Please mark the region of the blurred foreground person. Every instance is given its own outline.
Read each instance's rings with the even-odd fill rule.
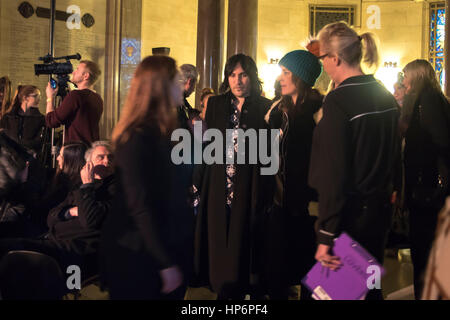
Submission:
[[[180,168],[173,165],[170,157],[171,149],[170,135],[177,124],[176,107],[182,103],[182,93],[175,60],[165,56],[149,56],[142,61],[136,70],[121,118],[113,133],[113,141],[115,148],[115,167],[118,180],[118,190],[112,213],[106,220],[102,233],[102,278],[109,290],[111,299],[183,299],[191,267],[193,218],[187,206],[187,191],[177,179],[184,175],[179,173]]]
[[[438,217],[437,227],[432,249],[431,249],[428,262],[423,292],[421,299],[426,300],[450,300],[450,278],[448,272],[450,265],[450,234],[448,231],[450,227],[450,198],[447,198],[445,206],[441,211]]]

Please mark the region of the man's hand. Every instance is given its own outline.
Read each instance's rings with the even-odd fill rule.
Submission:
[[[51,86],[50,82],[48,82],[48,84],[46,88],[46,97],[49,98],[54,98],[58,90],[58,88],[53,89]]]
[[[91,183],[94,182],[94,169],[93,171],[94,166],[92,162],[87,162],[80,172],[81,179],[83,184]]]
[[[329,268],[332,270],[337,270],[340,266],[341,265],[340,258],[336,256],[333,256],[329,254],[330,246],[322,244],[319,244],[316,252],[315,259],[320,262],[321,262],[322,266]]]
[[[77,217],[78,215],[78,207],[71,207],[73,208],[69,209],[69,214],[73,217]]]
[[[178,266],[174,266],[161,270],[160,273],[162,283],[161,293],[168,294],[170,293],[179,287],[183,282],[183,276],[181,271]]]
[[[46,104],[46,114],[47,114],[54,111],[54,106],[53,101],[58,89],[57,88],[55,89],[52,88],[50,82],[49,82],[46,88],[47,103]]]

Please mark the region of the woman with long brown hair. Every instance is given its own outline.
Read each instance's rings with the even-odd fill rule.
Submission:
[[[296,50],[288,53],[280,60],[281,74],[279,78],[282,97],[280,101],[274,103],[265,118],[273,129],[281,129],[280,148],[280,169],[273,179],[277,181],[273,198],[273,204],[267,215],[269,220],[267,232],[267,250],[269,257],[266,267],[268,271],[267,280],[271,298],[287,298],[287,291],[288,285],[298,285],[314,263],[315,239],[313,221],[308,209],[309,202],[313,200],[316,195],[308,185],[307,181],[311,151],[313,132],[315,126],[314,115],[322,105],[323,96],[313,87],[322,70],[322,66],[316,56],[306,50]],[[309,299],[310,295],[302,285],[301,299]]]
[[[401,122],[405,140],[404,154],[406,203],[409,208],[411,256],[414,268],[414,282],[415,298],[420,299],[423,286],[423,277],[430,250],[434,237],[439,210],[443,207],[448,191],[450,160],[450,134],[449,130],[450,112],[449,104],[440,87],[434,69],[427,60],[417,59],[407,64],[403,70],[404,74],[403,84],[406,90],[402,112]]]
[[[180,184],[174,183],[178,176],[170,157],[170,136],[176,125],[176,106],[181,105],[182,95],[176,63],[173,59],[163,56],[149,56],[140,63],[133,78],[121,118],[113,132],[112,138],[115,149],[115,167],[119,182],[118,191],[113,212],[107,219],[102,235],[103,269],[103,278],[107,285],[112,299],[183,299],[185,291],[185,285],[191,264],[193,221],[187,210],[187,200]]]
[[[45,118],[43,114],[41,114],[38,108],[41,94],[39,89],[35,86],[31,85],[19,85],[12,104],[0,120],[0,127],[4,129],[7,135],[21,145],[36,155],[40,154],[42,148],[45,126]]]
[[[10,79],[6,76],[0,78],[0,120],[9,108],[11,104],[11,83]]]

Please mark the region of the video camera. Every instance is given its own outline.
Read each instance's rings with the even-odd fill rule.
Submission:
[[[39,76],[43,74],[48,75],[53,75],[53,74],[57,76],[57,81],[51,78],[50,77],[50,81],[52,88],[60,87],[58,89],[57,95],[64,99],[68,92],[68,86],[67,82],[70,82],[69,74],[73,73],[73,67],[70,61],[71,59],[75,59],[80,60],[81,56],[78,52],[77,54],[68,56],[58,57],[52,57],[51,55],[47,55],[38,59],[43,61],[43,64],[34,64],[35,71],[35,75]],[[58,62],[55,60],[63,60],[63,58],[67,62]]]
[[[38,59],[45,62],[42,64],[34,64],[35,70],[35,75],[47,74],[48,75],[54,74],[57,75],[65,75],[73,73],[73,67],[70,61],[71,59],[75,59],[80,60],[82,56],[78,53],[70,56],[56,57],[52,57],[51,55],[47,55]],[[66,62],[60,63],[56,62],[56,60],[61,60],[66,59]]]

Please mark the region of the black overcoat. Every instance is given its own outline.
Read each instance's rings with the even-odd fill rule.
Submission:
[[[258,275],[260,267],[259,258],[261,238],[261,221],[268,198],[265,194],[265,176],[260,175],[260,164],[237,164],[234,179],[234,197],[231,211],[228,219],[226,211],[226,164],[215,164],[198,166],[194,175],[198,180],[200,195],[200,204],[196,221],[195,244],[195,271],[200,284],[209,284],[214,291],[218,293],[230,294],[247,290],[251,284],[256,284],[253,275]],[[222,95],[211,97],[208,102],[208,107],[205,119],[208,129],[218,129],[225,138],[233,106],[233,96],[230,91]],[[249,96],[242,107],[239,126],[244,130],[269,128],[263,119],[270,105],[270,100],[260,96]]]

